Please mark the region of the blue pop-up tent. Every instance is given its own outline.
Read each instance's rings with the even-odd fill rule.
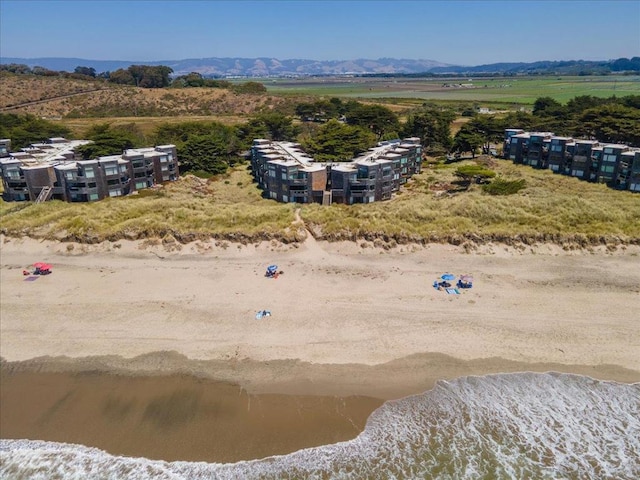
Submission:
[[[274,276],[277,272],[277,265],[271,265],[267,267],[266,271],[265,276],[269,277]]]

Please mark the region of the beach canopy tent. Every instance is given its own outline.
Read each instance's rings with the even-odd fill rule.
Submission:
[[[265,276],[269,277],[273,277],[274,276],[278,273],[277,269],[278,269],[277,265],[271,265],[267,267],[266,271]]]

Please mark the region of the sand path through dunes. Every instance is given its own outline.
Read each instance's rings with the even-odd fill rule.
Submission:
[[[0,355],[9,361],[48,356],[120,355],[126,358],[162,350],[175,351],[192,359],[263,361],[289,359],[328,364],[378,364],[415,354],[440,353],[462,360],[497,357],[514,361],[589,365],[610,364],[640,371],[640,331],[637,318],[640,311],[640,249],[633,247],[614,253],[575,253],[543,245],[531,254],[493,246],[493,253],[462,254],[457,247],[437,245],[386,252],[349,243],[318,242],[311,238],[296,248],[273,244],[216,246],[214,242],[187,245],[178,250],[175,245],[144,246],[141,241],[87,246],[2,238],[0,281]],[[474,274],[474,287],[452,296],[432,288],[433,279],[445,272]],[[31,282],[24,281],[21,269],[38,260],[53,264],[53,274]],[[263,277],[266,266],[274,263],[285,273],[275,280]],[[259,322],[253,315],[260,309],[270,309],[272,316]]]

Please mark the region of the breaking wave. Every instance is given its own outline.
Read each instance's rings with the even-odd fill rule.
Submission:
[[[413,478],[464,479],[490,478],[599,479],[640,479],[640,385],[600,381],[584,376],[553,373],[517,373],[464,378],[438,382],[435,388],[425,393],[386,403],[371,415],[362,434],[350,441],[300,451],[287,455],[230,464],[195,462],[168,462],[111,455],[101,450],[78,445],[28,440],[0,440],[0,477],[8,479],[59,479],[64,480],[93,478],[116,479],[126,478],[147,479],[266,479],[307,478],[312,479]]]

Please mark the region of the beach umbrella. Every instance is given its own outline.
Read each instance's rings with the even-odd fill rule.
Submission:
[[[37,262],[33,264],[34,267],[43,270],[49,270],[53,267],[51,265],[46,263],[41,262]]]
[[[455,275],[448,273],[446,273],[441,276],[442,281],[443,280],[450,281],[455,279]]]

